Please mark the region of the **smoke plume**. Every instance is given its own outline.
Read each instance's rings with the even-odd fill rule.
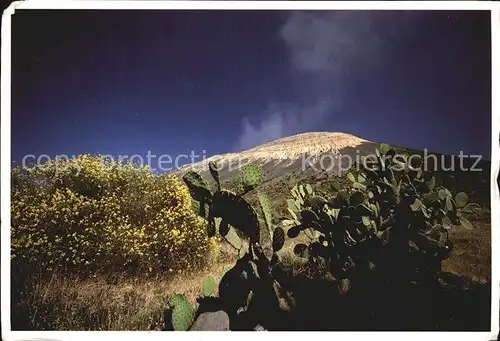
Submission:
[[[401,37],[406,28],[411,27],[414,17],[400,12],[356,11],[336,11],[316,12],[309,11],[305,12],[291,12],[281,29],[280,36],[287,46],[290,66],[290,75],[300,99],[295,103],[271,103],[261,115],[252,117],[256,122],[245,116],[242,121],[242,129],[237,146],[238,150],[246,149],[272,140],[306,131],[317,130],[327,118],[338,113],[341,108],[344,89],[342,85],[348,75],[355,69],[357,73],[368,71],[390,51],[387,47],[393,39]]]

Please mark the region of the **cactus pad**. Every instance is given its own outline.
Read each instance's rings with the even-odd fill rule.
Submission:
[[[287,234],[289,238],[295,238],[299,235],[301,231],[305,229],[306,227],[302,225],[297,225],[289,228]]]
[[[458,208],[462,208],[465,207],[468,201],[468,197],[466,193],[462,192],[460,192],[456,194],[455,199],[456,205]]]
[[[312,196],[313,194],[313,190],[311,185],[310,184],[306,184],[305,186],[305,190],[307,195]]]
[[[434,191],[432,191],[423,195],[423,200],[424,204],[429,205],[431,205],[440,200],[440,198],[438,192]]]
[[[472,224],[471,225],[470,221],[463,217],[461,217],[459,218],[461,226],[468,230],[472,230],[474,228]]]
[[[313,210],[317,212],[322,211],[325,205],[328,204],[328,201],[324,198],[320,196],[314,196],[309,199],[309,201],[310,205]]]
[[[228,243],[230,243],[234,248],[238,250],[242,250],[243,248],[243,242],[234,229],[228,226],[228,230],[226,234],[224,237]]]
[[[329,206],[332,208],[341,208],[346,205],[348,204],[347,197],[347,193],[346,195],[345,191],[339,191],[336,196],[331,198],[329,201]]]
[[[217,225],[221,222],[216,220],[221,218],[211,218],[209,221],[207,228],[207,233],[208,237],[212,237],[216,234],[217,230]]]
[[[228,234],[230,227],[228,223],[225,219],[222,219],[220,223],[218,231],[221,236],[224,237]]]
[[[308,258],[308,249],[307,245],[300,243],[296,245],[295,244],[294,251],[293,249],[295,255],[302,258]]]
[[[194,309],[190,302],[186,300],[183,300],[178,302],[174,307],[172,311],[172,325],[175,331],[187,331],[194,321],[195,313]]]
[[[248,191],[254,188],[261,182],[262,178],[262,168],[260,165],[252,164],[247,164],[247,165],[243,167],[241,174],[241,182],[245,191]]]
[[[356,181],[355,177],[353,173],[349,172],[347,175],[347,178],[353,183],[357,182]]]
[[[216,161],[212,161],[210,162],[209,163],[209,170],[213,178],[216,181],[217,185],[219,191],[220,189],[220,179],[218,169],[219,171],[219,165]]]
[[[300,208],[296,201],[297,200],[291,199],[287,199],[287,207],[291,210],[295,212],[299,212]]]
[[[427,183],[429,187],[430,190],[433,190],[435,188],[436,182],[435,177],[431,177],[431,178]]]
[[[217,217],[223,217],[230,225],[244,233],[252,241],[258,242],[260,237],[260,231],[259,224],[256,212],[244,198],[226,190],[222,190],[214,194],[212,206],[212,214]]]
[[[187,299],[184,295],[180,294],[176,294],[170,298],[168,305],[173,308],[177,305],[183,301],[187,301]]]
[[[211,193],[206,183],[203,179],[200,174],[194,171],[189,171],[183,176],[183,180],[188,187],[192,197],[196,200],[202,202],[211,197]]]
[[[385,143],[381,143],[379,147],[380,153],[384,155],[389,151],[390,147],[389,145]]]
[[[270,232],[272,228],[272,209],[271,204],[268,198],[264,193],[258,191],[257,195],[259,203],[263,213],[266,225],[268,228]]]
[[[455,207],[455,206],[451,198],[449,197],[447,197],[446,200],[446,209],[451,212],[454,211]]]
[[[314,222],[318,222],[319,220],[318,216],[317,215],[314,211],[307,209],[304,210],[300,212],[301,221],[302,221],[304,225],[309,225],[313,223]]]
[[[332,215],[331,215],[324,211],[320,212],[319,212],[318,216],[320,223],[320,224],[324,229],[329,230],[332,228],[333,228],[335,221],[335,217]]]
[[[284,231],[282,227],[278,226],[274,231],[273,234],[273,238],[272,243],[273,251],[276,252],[282,249],[283,246],[285,241],[285,235]]]
[[[217,285],[216,281],[214,277],[210,275],[203,279],[203,294],[206,298],[207,297],[214,295]]]
[[[302,198],[306,197],[306,193],[304,187],[304,185],[299,185],[298,190],[299,188],[299,192],[302,197]]]
[[[349,199],[349,204],[353,206],[357,206],[363,204],[365,200],[364,194],[362,192],[358,191],[354,191],[351,195]]]
[[[443,189],[439,190],[438,194],[440,199],[443,200],[441,199],[446,199],[447,197],[451,197],[451,193],[447,190],[446,189]]]

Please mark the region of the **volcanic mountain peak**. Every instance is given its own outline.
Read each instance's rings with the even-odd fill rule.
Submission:
[[[305,153],[314,154],[318,154],[326,152],[340,150],[349,147],[355,147],[367,142],[369,142],[353,135],[339,132],[308,132],[278,139],[250,149],[237,153],[241,156],[268,156],[280,159],[292,159]]]
[[[198,171],[206,171],[209,161],[218,161],[224,164],[237,164],[242,165],[248,163],[256,163],[265,164],[271,162],[289,161],[292,162],[298,159],[304,154],[313,155],[319,155],[339,151],[345,148],[354,148],[370,141],[368,141],[350,134],[335,132],[308,132],[282,138],[236,153],[230,153],[213,156],[196,163],[183,166],[178,169],[181,172],[191,169]]]

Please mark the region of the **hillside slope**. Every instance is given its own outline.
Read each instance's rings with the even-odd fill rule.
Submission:
[[[246,164],[251,163],[262,165],[264,173],[264,183],[272,180],[276,181],[283,178],[293,176],[296,181],[318,181],[335,178],[344,175],[353,164],[360,160],[361,156],[375,155],[375,150],[379,143],[341,132],[310,132],[282,138],[238,153],[229,153],[210,157],[202,161],[180,167],[172,172],[180,176],[189,170],[194,170],[198,172],[206,179],[210,179],[208,165],[209,161],[218,161],[220,165],[220,176],[222,182],[234,181],[239,169]],[[449,156],[397,146],[391,146],[398,152],[419,156],[422,161],[427,159],[427,169],[438,177],[444,178],[450,187],[467,191],[472,199],[486,206],[490,206],[490,161],[482,160],[475,166],[476,160],[464,158],[462,162],[464,170],[460,169],[460,160],[458,156]],[[473,166],[482,171],[468,171]],[[449,170],[454,163],[455,169]]]
[[[262,164],[267,179],[279,177],[292,171],[313,172],[319,172],[326,170],[339,175],[339,155],[348,155],[354,159],[358,150],[359,155],[365,155],[372,152],[377,144],[349,134],[325,132],[310,132],[286,137],[237,153],[231,153],[213,156],[202,161],[180,167],[175,173],[182,174],[191,169],[199,172],[203,175],[208,174],[208,162],[217,160],[221,166],[221,177],[222,181],[230,180],[242,166],[248,163]],[[344,159],[344,166],[347,164]]]

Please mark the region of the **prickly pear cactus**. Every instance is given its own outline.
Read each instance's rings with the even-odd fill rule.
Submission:
[[[189,301],[185,300],[179,300],[173,308],[172,313],[172,325],[175,331],[187,331],[193,323],[195,315],[195,311],[193,307]]]
[[[232,192],[225,190],[223,190],[216,193],[213,198],[211,213],[214,217],[221,217],[230,225],[244,233],[252,241],[258,242],[260,237],[260,229],[257,214],[250,204],[242,197]]]
[[[457,208],[461,208],[465,207],[468,201],[468,197],[466,193],[462,192],[456,194],[455,199],[456,204]]]
[[[390,146],[389,145],[385,143],[381,143],[379,147],[380,153],[383,155],[387,154],[390,149]]]
[[[218,190],[220,191],[221,189],[220,179],[219,174],[219,170],[220,166],[218,162],[214,161],[210,161],[212,162],[209,162],[209,170],[211,174],[211,175],[216,182]]]
[[[270,233],[271,233],[272,229],[272,209],[271,204],[269,200],[265,194],[261,192],[258,192],[257,195],[259,203],[263,213],[266,225]]]
[[[320,196],[314,195],[316,196],[312,196],[309,200],[309,203],[313,210],[317,211],[321,211],[328,203],[328,201],[324,198]]]
[[[184,295],[180,294],[176,294],[172,296],[169,301],[169,306],[173,308],[174,307],[179,304],[179,303],[183,301],[187,301],[186,297]]]
[[[313,190],[311,185],[310,184],[306,184],[304,188],[305,188],[305,191],[306,195],[312,196],[313,194]]]
[[[278,226],[274,230],[273,234],[272,241],[273,252],[277,252],[283,248],[285,241],[285,233],[282,227]]]
[[[245,245],[244,244],[243,240],[238,234],[235,229],[229,227],[228,231],[224,237],[228,243],[238,250],[244,250]]]
[[[287,200],[288,211],[295,226],[290,227],[287,233],[288,238],[295,238],[302,234],[309,238],[306,244],[296,244],[294,250],[295,256],[314,260],[317,256],[330,263],[331,274],[337,278],[347,278],[356,270],[365,271],[368,263],[380,269],[389,269],[385,275],[390,276],[400,276],[399,271],[394,269],[400,263],[409,268],[408,274],[415,277],[411,280],[417,280],[422,273],[421,269],[433,268],[450,254],[451,244],[448,232],[452,224],[460,224],[467,229],[471,229],[473,225],[462,215],[461,210],[467,207],[468,195],[462,192],[453,196],[451,192],[436,181],[432,174],[424,172],[421,166],[398,160],[395,150],[383,143],[375,152],[377,158],[368,165],[360,164],[358,168],[347,173],[347,179],[351,181],[351,186],[341,190],[328,200],[310,193],[307,186],[297,185],[291,190],[292,198]],[[351,255],[363,253],[363,259]],[[382,265],[377,262],[387,263]]]
[[[246,164],[242,169],[241,176],[241,180],[243,188],[245,192],[249,191],[253,189],[258,185],[259,185],[262,179],[262,168],[260,165],[252,164]]]
[[[211,275],[204,278],[203,283],[203,293],[204,297],[209,297],[214,295],[215,294],[215,290],[217,286],[216,279],[212,276]]]
[[[285,242],[285,233],[281,227],[274,227],[271,203],[264,193],[258,191],[257,195],[266,229],[261,227],[257,213],[250,204],[242,195],[250,190],[254,189],[262,181],[262,170],[261,166],[250,164],[241,169],[240,185],[245,190],[238,194],[227,190],[221,189],[217,164],[209,162],[209,169],[212,176],[217,183],[218,189],[212,194],[199,174],[190,172],[184,176],[184,180],[188,186],[194,199],[198,199],[207,204],[208,235],[212,236],[218,233],[231,245],[238,250],[239,258],[234,267],[225,273],[218,286],[219,297],[232,312],[236,313],[249,308],[254,296],[263,296],[265,300],[268,287],[273,281],[273,269],[277,269],[281,263],[281,259],[277,253],[283,246]],[[172,301],[173,305],[172,320],[175,330],[187,330],[193,322],[194,313],[191,304],[181,296],[177,296]],[[298,196],[295,204],[301,206],[306,198],[313,195],[312,186],[302,185],[296,189]],[[214,294],[216,285],[214,277],[206,277],[203,282],[202,294],[206,297]],[[296,207],[297,214],[300,209]]]
[[[209,189],[207,183],[203,179],[200,174],[194,171],[189,171],[183,176],[183,180],[188,187],[192,197],[196,200],[201,202],[205,202],[212,195]]]

